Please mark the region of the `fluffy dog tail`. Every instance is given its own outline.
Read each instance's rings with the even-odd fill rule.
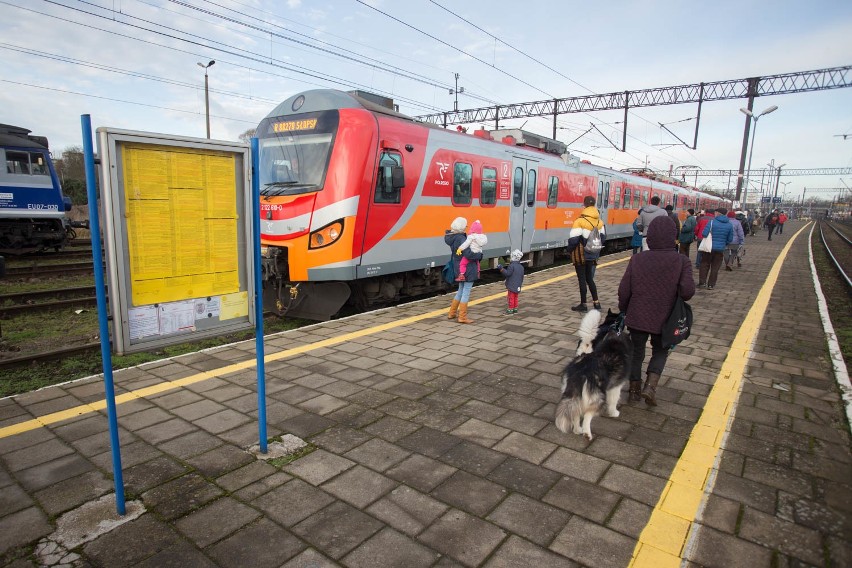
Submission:
[[[578,333],[580,340],[576,354],[592,353],[592,342],[597,334],[600,322],[601,314],[600,310],[590,310],[582,319]]]

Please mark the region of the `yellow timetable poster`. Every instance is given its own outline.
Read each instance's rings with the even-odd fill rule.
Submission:
[[[237,193],[235,157],[231,154],[162,146],[129,144],[124,147],[123,156],[125,209],[132,298],[132,305],[137,306],[211,296],[218,296],[239,292]]]

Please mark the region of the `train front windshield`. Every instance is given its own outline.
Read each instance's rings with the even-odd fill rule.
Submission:
[[[335,133],[337,128],[337,112],[282,119],[266,119],[259,129],[260,169],[260,193],[265,196],[292,195],[322,190],[325,180]]]

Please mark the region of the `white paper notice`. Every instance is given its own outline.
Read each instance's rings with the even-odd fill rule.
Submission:
[[[128,321],[131,340],[139,339],[148,336],[159,334],[159,324],[157,307],[153,305],[143,306],[130,308],[128,312]]]
[[[159,305],[159,328],[160,334],[165,335],[173,334],[183,332],[195,331],[195,319],[194,312],[195,304],[193,300],[165,303]]]
[[[195,320],[219,317],[220,309],[220,296],[214,296],[212,297],[202,298],[194,300],[195,308]]]

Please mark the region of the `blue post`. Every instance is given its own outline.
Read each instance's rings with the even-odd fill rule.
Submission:
[[[259,160],[259,147],[257,137],[252,137],[251,142],[251,198],[252,204],[250,208],[252,216],[253,238],[253,249],[255,292],[256,348],[258,379],[257,383],[258,401],[259,448],[262,454],[267,454],[267,438],[266,407],[265,400],[266,396],[265,375],[262,288],[262,281],[260,253]]]
[[[111,354],[110,337],[108,324],[106,298],[98,210],[98,196],[96,187],[95,166],[90,115],[81,115],[85,168],[95,281],[103,371],[104,373],[105,397],[107,405],[117,513],[122,516],[126,513],[121,459],[118,432]]]

